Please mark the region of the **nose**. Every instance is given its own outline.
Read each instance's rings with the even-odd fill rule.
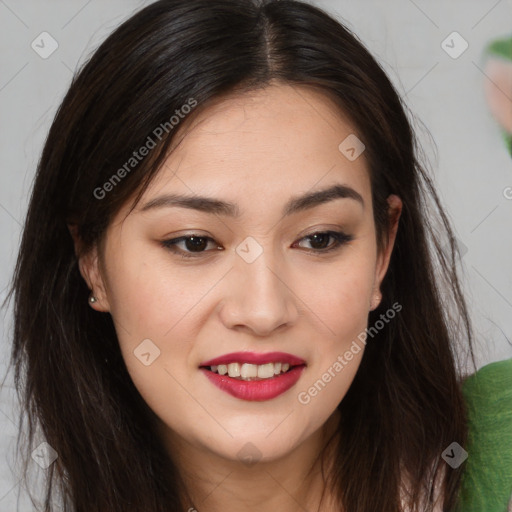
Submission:
[[[236,258],[235,264],[224,285],[224,298],[220,314],[222,321],[227,328],[247,331],[254,335],[263,337],[284,326],[289,326],[296,322],[299,315],[297,304],[298,298],[293,291],[293,283],[289,282],[290,278],[283,271],[279,271],[264,251],[254,262],[248,263],[241,258]]]

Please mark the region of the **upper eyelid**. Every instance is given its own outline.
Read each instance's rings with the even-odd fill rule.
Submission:
[[[167,242],[176,241],[182,241],[186,239],[194,237],[199,238],[203,238],[217,243],[217,241],[212,237],[208,235],[204,235],[196,232],[191,232],[193,233],[186,234],[171,238],[167,238],[163,241]],[[339,234],[349,236],[347,232],[338,229],[334,229],[322,229],[313,231],[310,233],[303,235],[296,239],[299,241],[317,234],[331,234],[329,235]]]
[[[297,238],[297,240],[320,233],[339,233],[343,234],[348,235],[352,228],[347,227],[349,226],[342,227],[342,225],[335,225],[333,224],[329,227],[318,227],[316,226],[305,229],[306,233]],[[164,235],[164,239],[167,241],[191,237],[206,238],[216,241],[213,237],[207,234],[201,233],[201,229],[194,230],[194,227],[188,230],[186,229],[182,231],[190,231],[176,236],[168,236]],[[312,232],[307,230],[312,229]],[[322,223],[319,223],[320,226]]]

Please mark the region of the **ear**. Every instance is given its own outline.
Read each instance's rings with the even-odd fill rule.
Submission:
[[[75,251],[78,260],[79,270],[88,287],[91,291],[91,295],[97,298],[95,302],[88,304],[97,311],[106,312],[110,311],[110,307],[106,291],[105,281],[102,275],[99,254],[98,246],[96,245],[85,253],[82,248],[82,244],[78,232],[78,226],[74,224],[69,224],[68,228],[73,239]]]
[[[393,194],[387,197],[388,209],[388,224],[389,228],[387,234],[387,238],[385,235],[385,245],[377,258],[374,282],[373,294],[378,296],[378,302],[380,302],[381,295],[380,291],[380,287],[388,268],[397,233],[399,220],[402,210],[402,200],[396,195]]]

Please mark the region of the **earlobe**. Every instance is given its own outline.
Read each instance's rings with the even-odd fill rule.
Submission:
[[[101,273],[98,250],[98,246],[95,246],[84,254],[80,242],[77,226],[73,224],[67,226],[73,239],[76,254],[80,273],[91,292],[87,300],[90,306],[97,311],[105,312],[109,312],[109,307],[104,280]]]
[[[78,261],[80,272],[91,291],[88,300],[89,305],[94,309],[98,311],[105,312],[109,312],[109,306],[105,284],[101,271],[97,245],[87,253],[79,257]]]

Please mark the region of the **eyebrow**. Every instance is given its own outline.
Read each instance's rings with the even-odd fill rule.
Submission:
[[[172,194],[166,194],[155,198],[146,203],[141,209],[141,211],[147,211],[152,209],[168,207],[179,207],[197,210],[211,214],[217,214],[235,218],[240,217],[240,211],[237,204],[230,202],[202,196],[192,196]],[[337,199],[346,198],[354,200],[358,202],[364,207],[364,201],[361,195],[357,191],[350,187],[345,185],[338,184],[328,188],[293,197],[287,202],[281,215],[285,216],[311,209],[315,207],[332,201]]]

